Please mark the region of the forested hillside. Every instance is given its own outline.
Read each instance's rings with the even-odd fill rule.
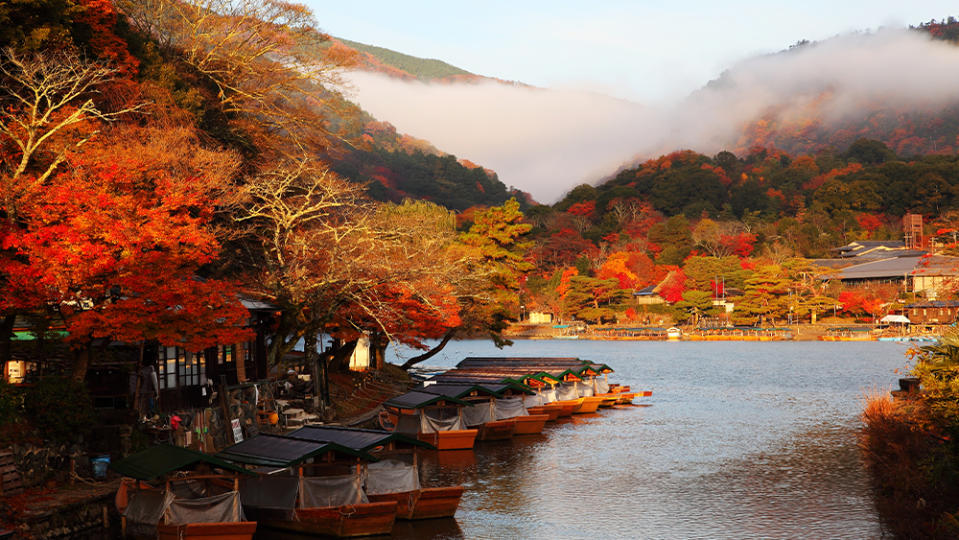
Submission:
[[[768,109],[744,126],[741,137],[728,149],[741,155],[756,147],[775,148],[793,154],[815,153],[832,149],[843,151],[860,138],[879,140],[900,156],[907,157],[926,154],[953,154],[959,151],[959,99],[954,98],[944,106],[929,108],[901,103],[894,99],[878,99],[870,103],[857,103],[858,113],[845,115],[840,119],[833,118],[837,88],[823,85],[813,93],[801,94]],[[912,31],[939,41],[955,44],[959,42],[959,25],[953,17],[939,21],[932,21],[912,27]],[[790,55],[803,49],[817,47],[815,42],[801,41],[779,55]],[[724,76],[709,84],[714,87],[722,87],[729,83]]]

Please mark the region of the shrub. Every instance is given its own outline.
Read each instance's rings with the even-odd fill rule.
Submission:
[[[21,419],[22,415],[22,394],[18,388],[0,379],[0,426],[14,423]]]
[[[95,420],[95,415],[91,400],[85,386],[81,383],[65,377],[47,377],[41,379],[26,391],[24,398],[24,415],[43,439],[58,443],[66,443],[75,442],[90,431]]]

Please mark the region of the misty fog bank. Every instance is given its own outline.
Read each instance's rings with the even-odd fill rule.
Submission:
[[[718,80],[673,103],[637,104],[592,93],[519,87],[492,82],[473,84],[433,84],[406,82],[367,72],[349,73],[354,100],[379,119],[393,123],[399,131],[431,141],[437,148],[495,170],[504,184],[528,191],[540,202],[553,203],[578,183],[593,183],[622,166],[679,149],[690,149],[709,154],[735,147],[745,127],[766,114],[788,119],[808,113],[813,100],[824,124],[857,118],[877,107],[932,111],[959,100],[959,47],[932,40],[916,31],[884,30],[876,33],[847,35],[780,53],[748,59],[731,67]]]

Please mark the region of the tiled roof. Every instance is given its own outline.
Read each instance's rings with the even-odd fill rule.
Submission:
[[[919,261],[920,257],[897,257],[867,262],[851,266],[841,269],[835,277],[843,280],[858,279],[903,278],[914,270]]]

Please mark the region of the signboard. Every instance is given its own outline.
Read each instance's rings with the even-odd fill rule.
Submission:
[[[233,433],[234,443],[238,443],[244,441],[242,433],[241,423],[240,419],[232,419],[231,422]]]

